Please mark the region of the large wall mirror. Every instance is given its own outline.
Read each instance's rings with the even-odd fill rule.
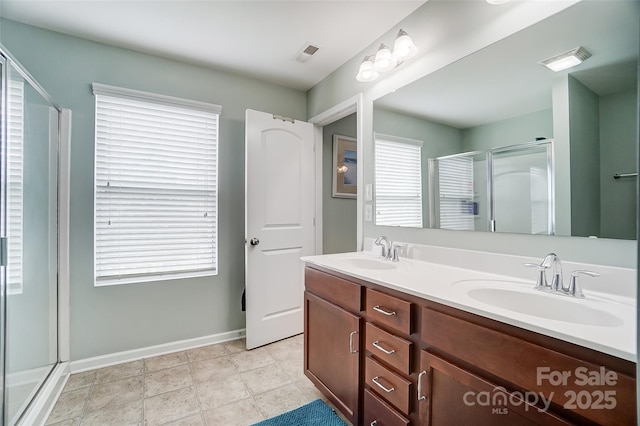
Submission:
[[[636,154],[638,110],[638,33],[640,6],[637,2],[604,2],[584,1],[374,101],[375,208],[374,224],[383,225],[625,239],[636,239]],[[549,70],[538,62],[580,46],[593,55],[579,65],[559,72]]]

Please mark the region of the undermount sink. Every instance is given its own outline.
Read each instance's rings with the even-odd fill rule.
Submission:
[[[496,281],[497,286],[491,286],[491,281],[487,281],[480,285],[481,279],[476,284],[466,289],[466,294],[471,298],[479,302],[515,312],[547,319],[585,325],[608,327],[618,327],[624,325],[623,320],[609,312],[593,307],[587,306],[583,299],[572,299],[566,296],[550,294],[539,293],[532,289],[513,289],[505,288],[506,281]],[[456,284],[473,283],[474,279],[464,282],[459,282]],[[521,283],[513,284],[521,287]]]
[[[379,259],[357,258],[348,258],[343,260],[343,263],[349,266],[361,269],[378,270],[390,270],[396,268],[396,264],[390,261]]]

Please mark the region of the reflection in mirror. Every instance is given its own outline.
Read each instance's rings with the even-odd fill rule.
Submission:
[[[374,102],[374,132],[421,142],[422,227],[504,232],[636,239],[636,159],[638,32],[640,9],[636,2],[579,2],[563,11],[383,97]],[[439,192],[438,167],[447,158],[472,158],[472,188],[457,188],[461,201],[443,206]],[[558,72],[551,71],[537,62],[580,46],[593,55],[577,67]],[[499,148],[532,146],[541,140],[551,141],[540,152],[521,155],[514,151],[496,152]],[[376,225],[420,226],[416,223],[379,221],[379,187],[375,186]],[[614,179],[614,174],[632,173],[631,178]],[[456,216],[441,217],[441,212],[455,210]],[[491,152],[493,164],[486,160]],[[505,175],[500,169],[511,170]],[[389,199],[389,193],[380,198]],[[497,176],[492,185],[490,179]]]
[[[488,210],[490,204],[487,190],[488,165],[488,153],[482,152],[466,152],[458,154],[429,159],[430,192],[430,220],[437,228],[455,230],[469,230],[488,231],[490,214]],[[484,210],[479,208],[485,206]]]

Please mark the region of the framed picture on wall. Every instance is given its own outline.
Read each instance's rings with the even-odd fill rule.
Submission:
[[[355,138],[334,134],[333,137],[333,181],[332,196],[336,198],[356,198],[357,194],[357,144]]]

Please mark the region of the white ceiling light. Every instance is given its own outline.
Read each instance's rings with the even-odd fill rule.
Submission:
[[[412,40],[404,30],[400,29],[394,44],[393,50],[393,54],[398,63],[411,58],[417,53],[418,49],[414,44]]]
[[[578,47],[571,50],[541,61],[539,63],[556,72],[564,70],[578,65],[590,57],[592,56],[587,50],[582,47]]]
[[[360,65],[356,80],[363,82],[368,82],[373,81],[379,77],[379,73],[389,71],[395,69],[406,60],[412,58],[416,54],[418,49],[405,31],[400,29],[394,43],[393,52],[385,44],[381,44],[376,54],[366,56]]]
[[[365,57],[360,65],[358,75],[357,73],[356,79],[361,82],[368,82],[373,81],[378,78],[379,74],[374,68],[373,64],[374,56],[370,55]]]
[[[487,2],[488,3],[493,5],[502,4],[509,2],[511,0],[486,0]]]
[[[375,59],[373,65],[374,69],[379,72],[385,72],[390,70],[396,67],[397,63],[392,54],[391,50],[385,45],[381,44],[375,56]]]

